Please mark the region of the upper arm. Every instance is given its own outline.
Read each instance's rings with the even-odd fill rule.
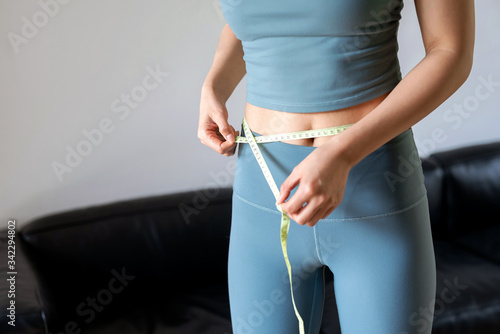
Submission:
[[[475,35],[475,19],[474,0],[414,0],[419,23],[426,52],[428,52],[435,48],[455,52],[462,56],[467,57],[472,63]]]

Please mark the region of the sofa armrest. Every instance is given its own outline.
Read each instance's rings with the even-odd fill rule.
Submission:
[[[26,254],[39,280],[41,297],[47,326],[51,332],[60,332],[66,324],[75,323],[77,328],[83,328],[103,319],[141,307],[147,295],[147,304],[160,303],[172,299],[174,295],[191,291],[195,287],[200,288],[227,281],[227,257],[232,188],[214,188],[125,200],[78,208],[39,217],[25,225],[19,232],[26,245]],[[96,298],[101,291],[109,291],[112,302],[99,302],[97,313],[89,309],[88,297]]]
[[[0,280],[0,333],[27,333],[31,334],[46,333],[46,330],[43,312],[38,294],[38,285],[36,276],[30,264],[27,259],[22,245],[22,241],[17,232],[14,239],[15,243],[15,266],[14,270],[18,274],[12,275],[7,274],[10,270],[7,263],[8,247],[8,229],[4,229],[0,231],[0,248],[2,256],[4,260],[0,262],[0,270],[5,278]],[[14,276],[14,280],[8,281],[7,278]],[[15,302],[11,307],[11,301]]]

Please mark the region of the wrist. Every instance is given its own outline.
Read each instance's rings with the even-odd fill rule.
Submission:
[[[354,167],[361,159],[354,154],[354,150],[350,147],[349,143],[346,138],[342,136],[342,132],[340,134],[333,136],[329,141],[324,144],[325,148],[328,152],[329,157],[331,157],[333,163],[337,164],[340,162],[349,167],[350,168]]]
[[[221,102],[226,103],[229,98],[230,94],[227,94],[227,92],[219,86],[209,81],[206,81],[202,86],[202,95],[208,94],[211,95],[215,95]]]

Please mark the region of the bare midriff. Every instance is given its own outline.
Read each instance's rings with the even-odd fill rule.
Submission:
[[[245,118],[250,129],[256,133],[261,135],[265,135],[316,129],[338,126],[356,123],[379,105],[386,97],[390,92],[386,93],[366,102],[346,108],[342,109],[320,112],[307,113],[287,112],[258,107],[247,102],[245,106]],[[283,140],[282,142],[294,145],[309,146],[320,146],[331,138],[327,136],[323,137],[288,140]]]

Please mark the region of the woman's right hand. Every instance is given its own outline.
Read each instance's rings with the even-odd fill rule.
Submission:
[[[200,104],[200,108],[199,123],[197,135],[201,142],[202,143],[213,149],[220,154],[227,156],[232,156],[235,152],[237,143],[235,141],[235,137],[239,135],[239,131],[235,131],[233,127],[228,122],[228,112],[225,105],[225,100],[217,95],[213,90],[203,87],[202,90]]]

